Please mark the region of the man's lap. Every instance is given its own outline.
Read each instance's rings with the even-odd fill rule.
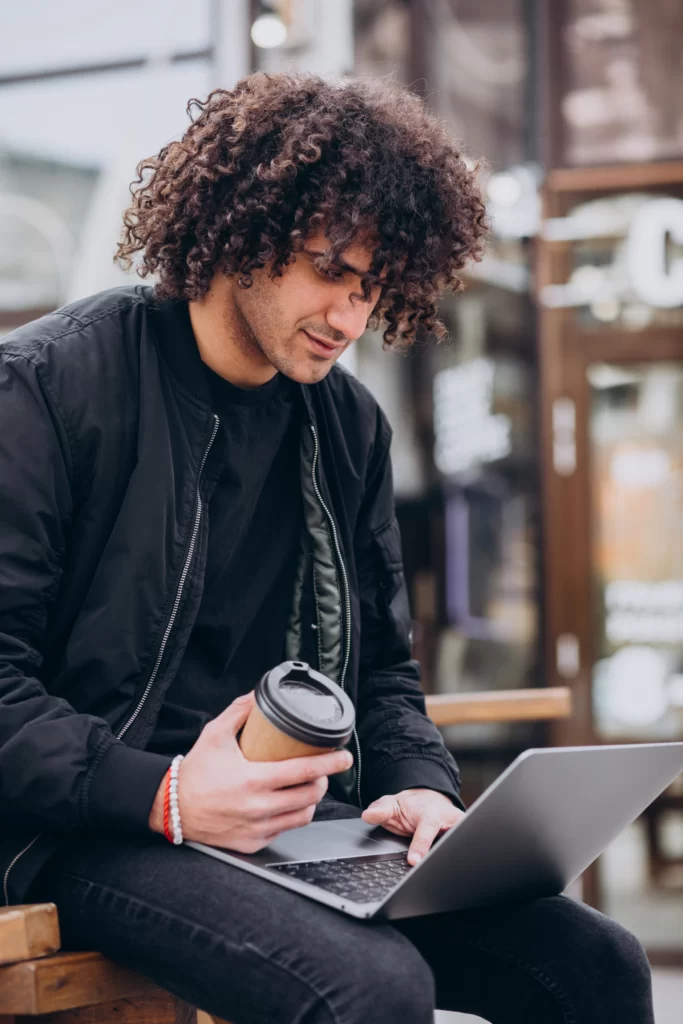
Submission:
[[[647,985],[642,962],[632,978],[627,961],[642,959],[642,950],[627,932],[595,912],[562,896],[518,905],[415,918],[390,924],[359,921],[187,847],[174,848],[158,835],[132,836],[98,834],[75,837],[43,872],[31,897],[56,901],[66,945],[97,949],[144,972],[171,991],[213,1013],[236,1022],[354,1021],[354,1005],[362,1005],[367,1019],[383,1020],[389,997],[401,1011],[413,1000],[403,1018],[415,1024],[431,1019],[430,1005],[472,1013],[498,1021],[599,1021],[590,1007],[604,986],[621,985],[626,1000],[633,985]],[[358,815],[358,810],[326,800],[318,817]],[[623,1020],[649,1021],[646,1008],[639,1018],[623,1015]],[[647,997],[642,991],[640,1007],[646,1007]]]
[[[321,1002],[336,1007],[341,1022],[350,987],[367,986],[366,1001],[372,1006],[372,988],[390,973],[398,984],[397,964],[421,960],[409,941],[388,925],[377,925],[372,935],[365,924],[187,847],[174,848],[162,837],[97,836],[70,843],[43,872],[31,895],[33,899],[56,901],[65,945],[71,948],[94,948],[149,975],[178,996],[228,1020],[290,1024],[310,1004],[311,1021]],[[216,986],[222,979],[225,984],[223,992]],[[379,1002],[375,1019],[381,1019]],[[382,1000],[381,985],[375,996]]]

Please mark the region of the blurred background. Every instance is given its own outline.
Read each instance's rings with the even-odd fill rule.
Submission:
[[[257,69],[300,68],[338,77],[350,73],[397,79],[424,97],[478,162],[494,230],[486,258],[468,277],[466,292],[441,304],[451,339],[437,346],[426,337],[407,355],[383,352],[379,335],[366,334],[344,359],[375,394],[393,423],[396,492],[414,620],[414,642],[427,693],[571,685],[574,717],[557,723],[449,727],[444,736],[461,765],[466,799],[472,801],[520,751],[531,745],[683,739],[683,4],[678,0],[392,0],[87,0],[24,0],[0,12],[0,334],[88,292],[127,282],[111,261],[136,164],[186,129],[186,103]],[[653,963],[683,969],[683,784],[679,778],[582,878],[582,896],[631,928],[644,941]]]

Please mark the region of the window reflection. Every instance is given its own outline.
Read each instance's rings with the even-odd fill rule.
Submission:
[[[550,241],[571,244],[569,274],[564,283],[549,285],[542,290],[541,300],[548,307],[573,308],[576,327],[587,330],[620,328],[627,331],[638,331],[657,326],[677,326],[683,323],[683,201],[675,197],[650,193],[627,193],[590,200],[573,207],[566,217],[548,220],[544,226],[544,234]]]
[[[408,6],[403,0],[354,0],[355,72],[364,77],[380,77],[389,76],[404,84],[409,83],[410,16]]]
[[[683,122],[680,109],[680,96],[683,77],[680,42],[683,31],[683,5],[668,0],[569,0],[565,32],[568,87],[562,107],[566,136],[566,163],[582,165],[672,158],[683,153]]]
[[[519,0],[424,0],[424,15],[428,52],[427,69],[427,88],[436,110],[449,124],[456,138],[464,138],[469,152],[486,158],[494,168],[499,169],[524,160],[526,143],[524,121],[525,87],[528,66],[524,20],[524,4]]]
[[[539,668],[539,623],[536,435],[533,415],[536,380],[530,349],[523,339],[528,328],[526,297],[485,285],[444,304],[442,312],[456,342],[433,350],[434,462],[441,478],[444,497],[444,581],[445,625],[439,637],[435,685],[440,691],[504,689],[537,685]],[[447,729],[447,737],[459,748],[490,742],[516,743],[528,738],[529,726],[489,724]]]

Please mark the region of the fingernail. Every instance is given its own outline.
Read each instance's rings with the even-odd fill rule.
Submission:
[[[421,853],[412,853],[409,858],[414,867],[421,861],[422,857]]]

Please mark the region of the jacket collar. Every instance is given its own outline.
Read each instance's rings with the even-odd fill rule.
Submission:
[[[151,289],[148,300],[149,314],[162,357],[178,383],[205,407],[211,408],[211,395],[210,388],[191,325],[187,301],[174,299],[156,300]]]

